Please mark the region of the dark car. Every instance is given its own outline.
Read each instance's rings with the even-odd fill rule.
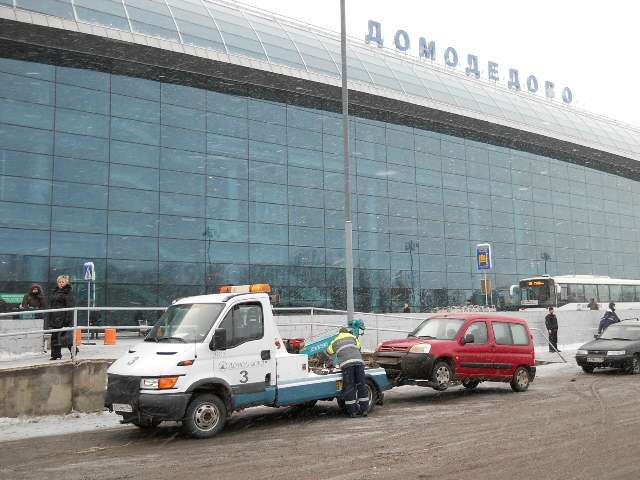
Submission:
[[[640,321],[634,320],[625,320],[611,325],[599,336],[595,340],[583,345],[577,350],[576,357],[577,364],[587,373],[592,373],[595,368],[619,368],[631,374],[640,374]]]

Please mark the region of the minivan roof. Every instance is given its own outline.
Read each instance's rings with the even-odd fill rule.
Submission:
[[[510,316],[497,314],[494,312],[448,312],[444,313],[439,313],[431,316],[428,318],[457,318],[465,320],[487,319],[496,320],[501,320],[518,323],[527,324],[526,320],[521,318]]]

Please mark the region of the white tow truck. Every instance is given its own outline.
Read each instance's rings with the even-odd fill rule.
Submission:
[[[311,406],[318,400],[337,400],[341,405],[342,374],[338,371],[311,372],[308,355],[288,353],[275,323],[268,293],[271,289],[268,283],[222,288],[221,293],[184,298],[174,302],[157,322],[142,343],[135,346],[109,367],[105,407],[122,416],[122,423],[131,423],[141,428],[155,428],[163,421],[180,421],[185,434],[201,438],[211,437],[220,432],[233,412],[249,407],[263,405],[275,407],[298,405]],[[371,409],[382,400],[383,392],[391,387],[384,370],[380,368],[365,369]]]

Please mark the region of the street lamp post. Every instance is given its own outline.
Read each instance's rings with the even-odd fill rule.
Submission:
[[[340,0],[341,22],[341,55],[342,67],[341,71],[342,81],[342,102],[343,124],[344,155],[345,199],[345,260],[346,282],[347,318],[348,322],[353,321],[354,310],[353,287],[353,267],[352,244],[352,224],[351,201],[350,161],[349,150],[349,123],[348,100],[347,71],[346,40],[346,27],[345,0]]]

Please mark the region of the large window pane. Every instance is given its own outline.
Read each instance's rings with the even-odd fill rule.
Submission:
[[[16,0],[16,6],[20,8],[63,18],[70,20],[74,20],[73,10],[71,4],[71,0]]]

